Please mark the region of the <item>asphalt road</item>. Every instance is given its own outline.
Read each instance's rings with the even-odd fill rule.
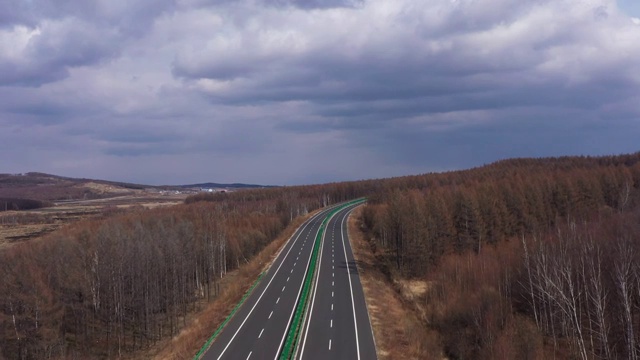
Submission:
[[[348,239],[346,219],[355,206],[350,206],[334,215],[327,225],[320,251],[319,264],[305,324],[304,322],[297,355],[305,359],[376,359],[375,346],[362,289]],[[296,307],[310,260],[314,241],[325,217],[334,209],[329,208],[320,212],[302,224],[283,248],[263,278],[227,325],[200,359],[212,360],[225,359],[277,359],[284,343],[287,331]]]
[[[227,359],[276,359],[284,342],[287,329],[293,315],[297,301],[300,295],[303,282],[310,260],[313,243],[323,220],[331,209],[325,209],[306,221],[296,232],[283,248],[263,278],[233,317],[201,358],[206,360]]]
[[[316,278],[311,298],[311,302],[301,336],[301,345],[298,350],[298,358],[303,360],[350,359],[376,359],[375,344],[363,292],[348,236],[347,219],[350,213],[356,207],[352,206],[338,212],[329,222],[323,239]]]

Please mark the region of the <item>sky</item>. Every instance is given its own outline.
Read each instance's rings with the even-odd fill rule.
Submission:
[[[0,173],[45,172],[59,175],[153,184],[181,184],[211,181],[290,185],[377,178],[468,168],[507,158],[631,153],[640,150],[640,0],[55,0],[0,0]]]

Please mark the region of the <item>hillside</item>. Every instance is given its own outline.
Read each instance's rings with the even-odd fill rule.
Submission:
[[[157,186],[93,179],[73,178],[35,172],[30,172],[23,174],[0,174],[0,199],[24,199],[51,202],[82,200],[103,199],[128,195],[139,195],[145,193],[153,193],[167,191],[174,191],[190,193],[194,193],[204,189],[215,189],[234,190],[260,188],[266,188],[270,186],[236,183],[226,184],[210,182],[197,184],[183,185],[167,185]]]
[[[177,187],[188,189],[245,189],[268,188],[272,188],[276,186],[269,186],[253,184],[231,183],[227,184],[223,183],[218,183],[208,182],[204,183],[185,185],[178,185]]]
[[[0,198],[14,198],[47,201],[77,200],[98,199],[130,194],[138,193],[149,187],[143,185],[123,183],[100,180],[70,178],[42,173],[31,172],[24,174],[0,174]]]

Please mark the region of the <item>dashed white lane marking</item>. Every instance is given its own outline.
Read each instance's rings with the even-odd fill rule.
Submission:
[[[278,304],[280,300],[280,297],[279,297],[276,302],[276,304]]]
[[[329,342],[329,346],[328,349],[331,350],[331,347],[332,341],[330,338]]]
[[[269,319],[272,317],[273,313],[273,312],[272,310],[268,318]]]
[[[287,286],[283,286],[282,291],[283,293],[284,291],[286,287]]]
[[[335,310],[334,309],[334,304],[332,304],[331,307],[331,311]]]
[[[334,327],[333,326],[333,321],[331,318],[330,324],[330,328]]]
[[[262,338],[261,337],[264,331],[264,328],[263,328],[258,337],[258,338]]]
[[[290,273],[293,273],[294,268],[293,270],[292,268]]]
[[[332,291],[332,299],[334,296],[334,291]]]
[[[332,273],[332,277],[335,277],[335,273]]]
[[[335,266],[333,264],[332,266],[332,270],[335,270]]]
[[[295,262],[294,265],[295,267],[297,264],[297,262]]]
[[[290,278],[289,276],[287,279],[287,282],[289,282]]]
[[[333,280],[332,283],[332,287],[335,286],[335,282]]]
[[[252,354],[252,352],[250,352],[246,359],[248,360],[251,356]]]

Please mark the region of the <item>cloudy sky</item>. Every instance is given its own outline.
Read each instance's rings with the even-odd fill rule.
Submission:
[[[55,0],[0,0],[0,173],[39,171],[63,175],[156,184],[176,184],[208,181],[295,184],[361,179],[467,168],[510,157],[617,154],[640,151],[640,0]]]

